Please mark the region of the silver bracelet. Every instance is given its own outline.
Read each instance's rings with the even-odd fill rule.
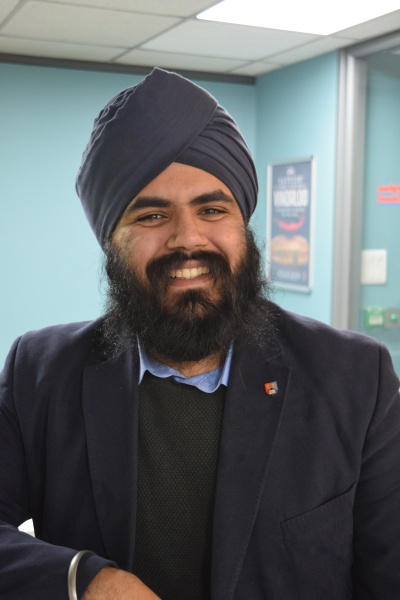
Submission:
[[[94,553],[90,551],[86,550],[82,550],[77,553],[73,558],[70,564],[68,575],[68,596],[69,600],[78,600],[76,588],[76,584],[77,570],[79,563],[81,559],[85,554],[89,554],[94,555]]]

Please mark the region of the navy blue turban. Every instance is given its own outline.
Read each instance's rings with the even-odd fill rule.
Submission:
[[[230,189],[240,208],[244,219],[248,221],[256,206],[258,186],[254,164],[248,148],[234,120],[207,91],[181,76],[156,68],[140,83],[121,92],[108,103],[96,118],[91,136],[83,157],[76,183],[76,188],[89,222],[102,247],[112,234],[126,207],[139,192],[174,161],[199,168],[217,177]]]

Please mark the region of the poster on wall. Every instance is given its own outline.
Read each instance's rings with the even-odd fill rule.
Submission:
[[[304,292],[310,292],[312,285],[312,252],[313,246],[312,231],[314,204],[313,198],[314,188],[314,161],[312,157],[268,165],[267,182],[268,186],[267,197],[267,254],[269,275],[272,281],[279,287]]]

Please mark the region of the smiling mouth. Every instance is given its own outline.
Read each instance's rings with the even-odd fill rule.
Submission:
[[[210,272],[208,267],[200,267],[196,268],[187,268],[172,270],[169,277],[176,279],[193,279],[201,275],[207,274]]]

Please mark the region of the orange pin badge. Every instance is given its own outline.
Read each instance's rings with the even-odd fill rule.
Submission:
[[[277,395],[278,393],[278,385],[277,381],[272,381],[274,382],[269,382],[264,384],[264,387],[266,394],[271,395]]]

